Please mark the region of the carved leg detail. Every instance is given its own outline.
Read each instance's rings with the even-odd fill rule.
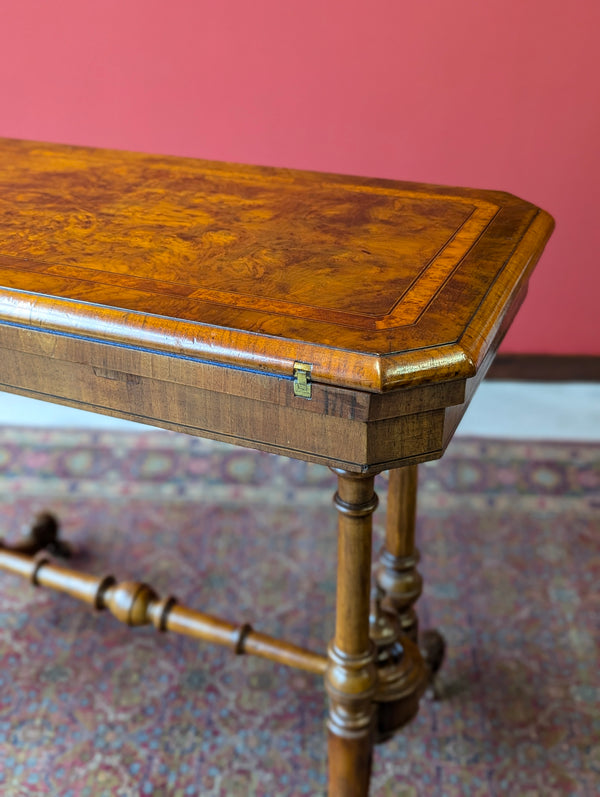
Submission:
[[[374,477],[337,470],[338,488],[334,501],[339,512],[336,622],[335,635],[328,651],[329,663],[325,678],[325,684],[330,700],[330,710],[328,722],[329,770],[329,797],[364,797],[368,796],[373,745],[374,713],[373,700],[377,684],[377,671],[374,663],[375,649],[369,635],[369,606],[371,561],[372,514],[377,505],[377,498],[373,489]]]
[[[376,646],[376,664],[378,672],[378,683],[375,696],[377,710],[376,729],[376,743],[382,742],[389,738],[401,727],[414,718],[418,711],[420,699],[427,686],[429,678],[427,667],[416,644],[402,631],[397,615],[380,604],[384,592],[377,586],[373,589],[371,604],[370,629],[371,636]]]
[[[0,538],[0,547],[19,553],[27,555],[33,555],[42,550],[46,550],[54,555],[67,558],[71,555],[71,549],[68,544],[59,539],[59,524],[55,516],[47,512],[42,512],[36,516],[28,534],[19,542],[12,545],[7,545]]]
[[[384,594],[384,605],[396,613],[402,629],[414,643],[418,644],[430,674],[430,694],[436,697],[435,675],[441,667],[445,652],[445,641],[439,632],[432,630],[419,635],[418,619],[414,606],[422,591],[422,578],[417,569],[419,554],[415,544],[415,528],[418,474],[417,466],[413,465],[390,471],[386,525],[386,543],[381,553],[376,582]]]

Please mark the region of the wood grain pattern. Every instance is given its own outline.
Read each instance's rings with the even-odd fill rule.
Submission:
[[[423,579],[417,568],[420,556],[415,540],[417,504],[418,469],[415,465],[391,470],[389,476],[385,542],[380,554],[376,575],[377,584],[388,606],[392,608],[397,617],[403,632],[414,642],[418,642],[419,622],[414,606],[422,591]]]
[[[378,677],[374,700],[376,704],[376,742],[382,742],[389,738],[403,726],[414,718],[419,708],[419,701],[428,684],[428,668],[422,657],[418,647],[407,634],[403,633],[396,612],[382,605],[384,591],[377,585],[371,590],[370,636],[375,645],[376,652],[375,661]]]
[[[350,418],[307,410],[313,403],[298,398],[293,406],[184,385],[143,377],[134,378],[121,371],[95,369],[86,362],[57,362],[48,356],[27,354],[1,348],[0,389],[149,424],[335,466],[345,466],[348,470],[377,472],[407,459],[430,459],[440,456],[443,449],[445,412],[442,408],[374,420]],[[253,374],[246,379],[251,394]]]
[[[491,342],[514,293],[524,285],[552,230],[551,218],[530,204],[505,194],[236,165],[99,150],[2,140],[0,144],[0,286],[0,319],[27,326],[289,376],[295,360],[311,363],[314,381],[373,391],[473,376]]]
[[[153,625],[157,630],[174,632],[225,646],[238,655],[251,654],[312,673],[324,675],[327,668],[327,659],[322,655],[256,631],[247,623],[235,624],[214,616],[179,605],[174,597],[161,598],[145,583],[129,581],[117,582],[113,576],[98,577],[53,564],[48,559],[37,559],[13,547],[7,548],[0,542],[0,569],[28,578],[34,585],[47,587],[67,594],[92,606],[98,610],[107,609],[120,621],[130,626]]]
[[[369,636],[369,606],[371,569],[372,515],[378,503],[373,477],[347,473],[337,469],[338,487],[334,500],[338,514],[338,551],[335,635],[328,648],[328,666],[325,676],[325,684],[329,697],[328,737],[329,771],[329,797],[364,797],[368,796],[374,734],[375,710],[374,700],[377,683],[377,671],[375,665],[375,647]]]
[[[525,295],[529,276],[552,231],[553,220],[537,207],[507,194],[0,139],[0,389],[331,465],[338,474],[338,564],[336,630],[326,658],[160,599],[146,585],[97,579],[0,549],[0,565],[111,611],[122,621],[175,630],[316,672],[324,672],[329,698],[330,796],[363,797],[368,794],[376,707],[379,735],[386,736],[415,714],[424,682],[424,664],[416,646],[392,634],[379,605],[370,623],[379,633],[376,646],[370,638],[369,611],[372,514],[376,506],[373,473],[440,457]],[[412,604],[420,589],[414,549],[414,499],[401,517],[400,499],[415,492],[413,483],[397,491],[388,526],[388,562],[378,578],[414,637],[417,629]],[[311,398],[295,396],[292,381],[296,361],[310,366]]]

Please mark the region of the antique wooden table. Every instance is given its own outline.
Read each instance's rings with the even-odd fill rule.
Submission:
[[[0,144],[0,389],[328,465],[337,473],[338,553],[336,627],[327,654],[315,653],[160,598],[146,585],[84,575],[32,555],[57,535],[53,518],[42,518],[23,545],[0,548],[0,566],[81,598],[131,624],[146,623],[228,645],[238,653],[253,653],[324,675],[331,706],[328,724],[330,795],[367,795],[374,735],[383,739],[415,715],[421,696],[444,651],[440,635],[428,634],[420,648],[414,604],[422,590],[414,538],[417,463],[441,456],[526,293],[529,276],[554,226],[547,213],[508,194],[5,140]],[[371,591],[371,518],[377,504],[373,475],[391,469],[385,545]]]

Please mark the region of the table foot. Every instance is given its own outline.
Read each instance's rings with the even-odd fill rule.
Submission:
[[[428,698],[438,700],[443,696],[436,677],[442,665],[445,658],[446,648],[446,641],[440,632],[435,629],[431,629],[424,632],[419,635],[419,646],[421,654],[427,666],[429,673],[429,678],[427,688],[425,693]]]
[[[59,538],[60,525],[55,516],[48,512],[41,512],[35,518],[33,523],[28,532],[20,542],[9,545],[0,539],[0,547],[13,552],[32,556],[44,549],[55,556],[66,558],[70,557],[72,551],[70,545]]]
[[[375,662],[378,674],[378,680],[374,699],[376,706],[376,729],[375,742],[380,743],[390,738],[398,730],[414,718],[418,712],[420,699],[428,685],[430,678],[430,673],[418,647],[408,636],[402,633],[397,613],[382,607],[381,602],[383,595],[381,588],[377,586],[372,590],[370,624],[370,633],[376,647],[376,655]]]

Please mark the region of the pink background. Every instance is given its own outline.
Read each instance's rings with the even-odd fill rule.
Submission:
[[[0,135],[377,176],[504,189],[537,203],[555,215],[558,226],[531,284],[530,295],[502,348],[511,352],[600,354],[600,325],[598,321],[600,215],[600,0],[316,0],[22,0],[2,0],[0,7]]]

